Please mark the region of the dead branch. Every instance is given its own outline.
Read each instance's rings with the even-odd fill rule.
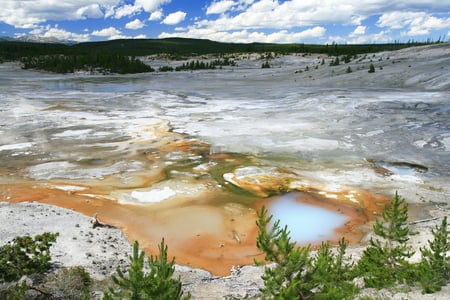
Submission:
[[[428,222],[433,221],[439,219],[439,217],[433,217],[435,218],[431,218],[423,219],[411,222],[408,224],[412,225],[420,223]]]
[[[93,227],[94,228],[98,227],[115,228],[114,226],[100,222],[98,219],[98,213],[96,212],[90,222],[92,222],[91,223]]]

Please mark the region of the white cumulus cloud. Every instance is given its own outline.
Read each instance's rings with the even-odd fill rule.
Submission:
[[[151,21],[157,21],[162,19],[163,15],[163,11],[160,9],[158,10],[157,10],[151,13],[149,19]]]
[[[135,0],[135,6],[137,6],[141,7],[147,12],[152,12],[160,8],[162,5],[167,4],[171,2],[171,0]]]
[[[438,18],[424,12],[415,12],[393,11],[395,12],[384,13],[379,19],[377,23],[378,27],[387,27],[393,29],[403,29],[404,35],[408,36],[423,35],[427,35],[433,30],[449,28],[450,26],[450,18]]]
[[[52,28],[48,30],[42,35],[44,37],[55,38],[59,40],[69,40],[73,41],[82,42],[89,41],[89,37],[90,38],[88,34],[79,34],[70,32],[63,29],[56,28]]]
[[[90,36],[86,33],[87,34],[81,34],[70,32],[60,28],[56,25],[52,27],[48,25],[47,26],[43,26],[37,27],[30,31],[30,34],[33,35],[46,38],[60,40],[67,40],[81,42],[89,41]]]
[[[366,32],[367,27],[365,26],[360,25],[356,27],[354,31],[350,34],[350,37],[360,36],[365,34]]]
[[[96,30],[92,32],[92,35],[95,36],[106,37],[117,36],[121,35],[121,31],[113,27],[110,27],[99,30]]]
[[[119,4],[121,0],[62,0],[58,1],[52,0],[1,0],[0,21],[18,28],[32,28],[48,20],[58,21],[61,20],[78,20],[88,18],[99,18],[104,16],[103,12]]]
[[[79,8],[76,13],[76,14],[80,16],[80,18],[99,18],[103,17],[103,13],[101,10],[100,6],[97,4],[92,4],[90,5],[84,6]]]
[[[125,6],[121,6],[116,9],[113,16],[114,18],[119,19],[124,18],[122,17],[132,16],[140,12],[143,9],[139,6],[131,5],[123,5]]]
[[[126,24],[125,27],[126,29],[130,29],[135,30],[143,28],[145,25],[141,20],[137,19],[134,20]]]
[[[246,43],[250,41],[255,42],[280,43],[293,43],[302,42],[303,39],[316,38],[321,38],[326,32],[326,28],[317,25],[316,27],[310,28],[303,31],[295,32],[290,32],[286,30],[277,31],[269,34],[259,31],[251,31],[245,30],[229,32],[227,31],[217,31],[209,29],[199,28],[190,28],[186,31],[173,34],[169,33],[163,33],[159,35],[159,38],[175,37],[196,38],[202,37],[203,38],[223,42],[227,42]]]
[[[129,18],[123,28],[138,29],[145,25],[145,21],[136,21],[135,19],[154,21],[167,25],[175,25],[182,23],[184,27],[177,27],[173,32],[192,35],[197,31],[197,38],[214,36],[221,39],[249,39],[282,41],[299,39],[304,34],[313,28],[327,28],[332,35],[339,35],[331,29],[345,27],[345,31],[350,33],[344,37],[330,36],[321,38],[323,43],[328,39],[335,39],[344,42],[361,41],[365,38],[371,38],[368,42],[381,41],[390,36],[390,41],[400,36],[409,37],[443,34],[450,30],[450,1],[436,0],[320,0],[286,0],[282,1],[268,0],[208,0],[203,1],[183,0],[185,4],[196,8],[195,13],[186,25],[188,10],[183,11],[179,5],[178,11],[170,6],[164,7],[173,0],[0,0],[0,22],[17,28],[34,29],[63,20],[75,20],[97,19],[102,27],[118,27],[117,19]],[[120,32],[106,37],[123,37]],[[85,22],[82,26],[90,26],[95,22]],[[380,35],[372,34],[376,30],[380,30]],[[378,18],[376,25],[372,22],[374,18]],[[172,13],[167,14],[169,7]],[[286,35],[293,35],[289,39]],[[62,36],[65,32],[59,32]]]
[[[175,25],[185,20],[185,18],[187,14],[185,12],[181,11],[177,11],[166,16],[162,22],[163,24],[170,25]]]
[[[221,1],[216,1],[212,2],[210,6],[207,7],[206,12],[207,15],[212,14],[221,14],[225,12],[235,5],[235,2],[231,0],[223,0]]]

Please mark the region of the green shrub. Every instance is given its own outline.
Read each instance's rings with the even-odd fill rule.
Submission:
[[[375,68],[373,64],[370,64],[368,73],[374,73],[375,72]]]
[[[261,68],[271,68],[271,67],[268,61],[266,61],[266,62],[262,64]]]
[[[269,266],[265,268],[265,272],[262,278],[264,282],[264,287],[260,291],[267,297],[281,299],[291,299],[296,298],[305,299],[309,297],[313,294],[311,290],[317,286],[311,280],[311,271],[312,259],[309,257],[310,247],[303,247],[295,248],[295,243],[291,242],[287,226],[281,228],[278,219],[269,230],[268,228],[273,216],[267,216],[267,210],[264,206],[258,214],[257,226],[259,230],[257,238],[257,248],[264,252],[266,261],[276,263],[275,267]]]
[[[406,244],[409,239],[409,229],[407,226],[408,212],[408,208],[405,200],[396,193],[391,205],[387,207],[383,213],[382,219],[377,219],[373,227],[374,231],[378,238],[371,238],[369,246],[365,249],[361,258],[358,263],[358,267],[360,274],[364,276],[364,280],[367,287],[383,288],[391,286],[397,283],[401,283],[408,278],[411,266],[406,259],[412,256],[413,252],[410,251],[410,247]]]
[[[149,274],[144,271],[145,252],[139,250],[139,245],[136,240],[133,247],[133,254],[130,258],[130,267],[125,275],[119,268],[117,269],[118,277],[112,275],[112,281],[119,287],[118,291],[111,287],[105,294],[104,299],[130,299],[134,300],[145,299],[189,299],[191,295],[183,296],[182,285],[180,281],[172,278],[175,268],[174,269],[175,260],[167,262],[167,247],[164,243],[164,238],[159,246],[159,256],[150,256],[148,259]]]
[[[339,57],[336,57],[335,59],[331,61],[330,66],[336,66],[340,65],[340,62]]]
[[[351,299],[358,293],[359,289],[351,282],[354,278],[352,270],[354,265],[345,263],[345,254],[348,244],[344,239],[341,239],[335,255],[332,251],[329,242],[323,243],[317,252],[313,264],[312,281],[319,283],[319,288],[314,296],[314,299]]]
[[[266,261],[276,263],[266,267],[263,275],[264,287],[261,291],[265,297],[273,299],[349,299],[359,291],[351,282],[351,266],[343,262],[347,245],[344,240],[340,241],[337,254],[333,254],[329,243],[323,243],[313,258],[310,254],[311,247],[296,247],[295,243],[290,240],[289,232],[286,226],[281,229],[279,220],[270,226],[273,216],[268,216],[267,210],[264,206],[258,214],[257,224],[258,228],[257,247],[264,252]]]
[[[444,217],[440,226],[437,226],[432,232],[434,237],[433,241],[429,241],[429,248],[421,248],[422,260],[419,266],[419,281],[424,293],[433,293],[440,290],[442,286],[447,285],[450,281],[450,260],[448,254],[450,250],[449,233],[447,222],[447,217]]]
[[[22,236],[16,237],[10,242],[0,248],[0,279],[9,282],[19,279],[21,276],[36,273],[43,272],[49,269],[51,257],[50,254],[50,247],[56,240],[58,233],[50,233],[46,232],[33,238],[29,236]]]

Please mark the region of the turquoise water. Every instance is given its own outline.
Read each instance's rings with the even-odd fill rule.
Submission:
[[[280,220],[280,224],[284,227],[286,224],[290,232],[291,239],[298,243],[307,243],[317,241],[323,241],[334,238],[333,237],[335,229],[339,228],[347,221],[347,217],[341,213],[335,212],[311,205],[302,203],[295,199],[303,195],[299,193],[290,193],[280,197],[269,205],[268,208],[269,213],[273,215],[273,220]]]

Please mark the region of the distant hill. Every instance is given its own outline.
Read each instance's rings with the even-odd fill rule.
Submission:
[[[326,54],[331,56],[350,55],[396,50],[413,46],[423,45],[428,43],[400,43],[378,44],[346,45],[331,44],[331,45],[255,43],[225,43],[202,39],[171,38],[159,39],[127,39],[97,42],[88,42],[72,44],[54,40],[38,39],[22,41],[16,39],[10,40],[3,37],[0,41],[0,61],[26,61],[26,68],[33,68],[56,72],[73,72],[73,70],[98,68],[110,69],[111,65],[110,60],[114,60],[126,64],[131,63],[136,65],[140,63],[135,57],[166,53],[175,59],[188,56],[210,54],[223,55],[233,53],[263,53],[274,52],[279,54],[294,53],[317,53]],[[128,70],[146,70],[141,65],[136,68],[124,68]],[[74,63],[78,64],[82,61],[89,64],[70,66]],[[109,67],[103,66],[106,61]]]
[[[116,40],[100,42],[89,42],[76,44],[72,47],[82,50],[89,51],[97,50],[106,51],[113,51],[121,54],[128,55],[141,56],[164,53],[175,55],[216,54],[268,52],[287,53],[325,53],[331,55],[338,55],[368,53],[391,50],[396,50],[412,46],[422,45],[426,43],[400,43],[378,44],[350,45],[323,45],[294,43],[290,44],[262,43],[229,43],[219,42],[203,39],[171,38],[163,39],[144,39],[122,40]]]
[[[369,53],[390,50],[396,50],[408,47],[422,45],[427,43],[397,43],[377,44],[343,45],[336,44],[328,45],[304,44],[246,43],[225,43],[202,39],[173,38],[157,39],[125,39],[96,42],[72,43],[68,41],[51,40],[39,38],[31,39],[14,39],[2,37],[0,40],[0,57],[7,55],[11,56],[11,52],[28,55],[34,53],[38,55],[47,53],[50,54],[84,54],[90,52],[112,52],[117,54],[133,56],[141,56],[164,53],[176,55],[215,54],[254,52],[302,53],[325,53],[331,55],[336,55]]]

